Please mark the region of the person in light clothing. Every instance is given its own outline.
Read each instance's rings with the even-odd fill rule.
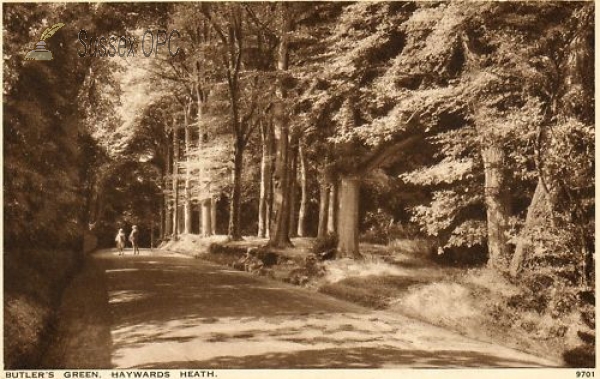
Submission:
[[[138,244],[139,234],[138,229],[136,225],[133,225],[132,230],[129,236],[129,240],[132,244],[133,250],[133,254],[135,255],[139,255],[139,248]]]
[[[126,236],[122,228],[120,228],[117,234],[115,239],[119,253],[119,255],[123,255],[123,251],[125,247],[126,240]]]

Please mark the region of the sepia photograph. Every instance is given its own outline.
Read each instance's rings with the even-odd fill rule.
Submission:
[[[58,2],[2,4],[3,152],[3,376],[8,379],[170,379],[228,377],[228,370],[274,369],[301,377],[315,374],[357,377],[365,368],[389,377],[389,369],[442,376],[460,369],[566,369],[564,378],[593,378],[595,366],[595,4],[591,1],[279,1],[232,2]]]

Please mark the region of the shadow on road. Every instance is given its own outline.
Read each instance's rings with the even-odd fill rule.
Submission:
[[[467,339],[442,329],[400,316],[372,311],[316,293],[187,258],[143,252],[141,256],[119,257],[111,253],[98,254],[97,261],[106,274],[109,307],[112,318],[112,366],[119,368],[263,368],[424,367],[519,367],[553,365],[551,362],[516,351]]]
[[[347,348],[316,350],[308,350],[291,353],[272,353],[261,355],[252,355],[240,357],[219,357],[204,361],[195,361],[163,362],[155,367],[151,365],[142,367],[147,369],[156,368],[174,369],[185,367],[198,368],[233,369],[250,368],[265,369],[288,368],[293,369],[308,368],[391,368],[400,366],[416,368],[449,367],[467,368],[472,367],[531,367],[531,362],[520,360],[503,359],[495,356],[475,352],[455,351],[431,351],[388,348]]]

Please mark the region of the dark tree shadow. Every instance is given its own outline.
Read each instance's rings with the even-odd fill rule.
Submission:
[[[138,367],[149,369],[157,368],[168,369],[184,368],[247,369],[275,369],[330,368],[374,368],[397,367],[425,368],[438,367],[472,368],[477,367],[511,367],[515,368],[530,367],[537,367],[536,363],[520,360],[504,359],[490,355],[467,351],[431,351],[389,348],[367,348],[308,350],[292,353],[274,353],[262,355],[251,355],[240,357],[220,357],[205,361],[198,361],[190,362],[184,361],[163,363],[155,366],[151,365]]]

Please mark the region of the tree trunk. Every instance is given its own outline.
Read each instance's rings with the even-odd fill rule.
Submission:
[[[191,103],[186,106],[184,114],[185,142],[185,152],[186,158],[184,190],[184,233],[191,234],[192,230],[192,214],[191,191],[191,171],[190,167],[191,163],[191,156],[190,158],[192,140],[188,117],[188,110],[191,105]]]
[[[198,130],[198,149],[202,149],[205,141],[205,136],[206,132],[204,128],[203,119],[203,107],[205,99],[204,97],[205,93],[200,90],[198,64],[194,64],[194,72],[196,76],[196,81],[194,85],[197,105],[196,110]],[[204,199],[202,199],[203,193],[201,189],[204,184],[203,179],[204,170],[199,166],[198,173],[198,185],[199,189],[198,193],[199,227],[199,235],[204,236],[209,235],[205,232],[207,229],[204,225],[205,216],[204,215],[205,210],[204,205]],[[212,226],[212,224],[208,226]]]
[[[519,235],[514,253],[510,263],[510,273],[511,277],[515,278],[518,276],[527,253],[532,243],[529,234],[533,228],[535,226],[545,218],[550,217],[551,209],[550,197],[541,179],[539,178],[530,204],[528,208],[525,223]]]
[[[289,162],[289,141],[287,123],[281,120],[282,116],[281,114],[276,117],[275,137],[277,142],[276,164],[274,176],[274,197],[273,201],[274,213],[274,222],[271,231],[269,245],[275,247],[282,248],[287,247],[292,245],[289,238],[290,202],[289,190],[290,184],[289,175],[290,177]],[[278,103],[273,108],[280,108],[274,111],[277,113],[283,112],[282,104]]]
[[[233,180],[230,201],[230,212],[228,232],[229,238],[233,240],[240,240],[242,239],[240,227],[240,221],[241,183],[241,179],[243,159],[243,150],[240,141],[236,141],[234,152],[234,161]]]
[[[280,2],[278,11],[281,23],[280,33],[280,40],[278,52],[277,70],[279,73],[276,93],[278,101],[273,106],[273,115],[275,130],[275,137],[277,142],[276,165],[274,179],[274,221],[270,236],[269,245],[274,247],[281,248],[292,246],[289,236],[290,205],[289,204],[290,199],[289,192],[290,187],[289,172],[289,127],[285,109],[286,91],[282,76],[288,69],[288,54],[289,32],[291,28],[291,23],[287,10],[288,4]]]
[[[290,198],[290,209],[289,213],[290,217],[289,224],[289,233],[290,237],[296,237],[297,227],[296,205],[297,189],[297,157],[298,145],[291,147],[290,166],[290,172],[289,176],[290,184],[289,194]]]
[[[510,214],[509,201],[506,191],[503,169],[504,155],[502,148],[494,145],[489,145],[481,149],[482,158],[483,158],[485,177],[485,197],[487,217],[487,234],[488,252],[489,256],[487,266],[493,268],[497,265],[498,259],[503,256],[507,257],[509,253],[507,240],[508,222]]]
[[[164,231],[163,240],[166,240],[168,236],[172,234],[173,228],[172,220],[173,220],[172,208],[173,206],[171,202],[168,197],[165,196],[165,227]]]
[[[341,186],[339,196],[339,210],[338,231],[339,235],[338,246],[338,253],[340,257],[360,258],[359,245],[359,207],[360,181],[358,178],[346,177],[341,178]]]
[[[301,196],[299,212],[298,218],[298,222],[297,235],[303,238],[306,234],[305,227],[307,207],[308,197],[306,163],[307,165],[306,158],[302,144],[300,144],[298,150],[299,155],[300,171],[300,184]]]
[[[170,196],[168,196],[167,190],[171,184],[168,179],[171,179],[172,171],[172,148],[170,144],[173,133],[168,133],[167,138],[167,157],[165,161],[165,174],[163,182],[164,215],[164,225],[162,237],[163,240],[166,240],[168,236],[172,233],[172,219],[171,208],[172,206]]]
[[[330,183],[329,207],[328,212],[329,212],[328,216],[327,229],[328,234],[335,235],[337,234],[338,214],[338,184],[337,179],[333,179]]]
[[[172,175],[173,195],[173,230],[172,235],[175,242],[178,238],[179,230],[179,161],[179,128],[176,120],[174,120],[173,131],[173,171]]]
[[[207,237],[211,235],[213,227],[212,226],[211,198],[207,198],[209,199],[204,199],[201,203],[200,211],[202,219],[201,232],[203,237]]]
[[[260,126],[262,147],[260,190],[259,206],[258,223],[258,237],[265,238],[267,235],[269,227],[269,216],[268,212],[270,211],[269,202],[269,195],[272,178],[272,141],[270,127],[267,122],[261,122]]]
[[[184,205],[180,205],[179,208],[179,221],[178,219],[179,224],[178,228],[179,234],[182,234],[182,231],[184,231],[185,225],[185,220],[184,215],[185,209]],[[180,193],[183,188],[180,188]]]
[[[160,241],[164,240],[164,226],[165,208],[164,195],[161,195],[160,199],[159,214],[159,219],[160,221],[158,226],[159,230],[158,229],[158,234]]]
[[[319,207],[319,218],[317,234],[317,238],[324,238],[327,233],[328,215],[330,190],[327,181],[322,180],[319,187],[320,196]]]
[[[265,238],[270,238],[272,226],[273,214],[273,197],[274,199],[273,190],[273,170],[274,165],[271,163],[271,170],[269,174],[269,178],[266,197],[265,223]]]
[[[211,226],[210,235],[216,235],[216,227],[217,207],[217,201],[216,199],[211,197],[211,205],[210,209],[211,215]]]
[[[267,183],[266,199],[265,224],[266,231],[265,236],[266,238],[270,238],[273,221],[273,213],[274,191],[274,179],[275,157],[274,153],[275,149],[274,142],[275,144],[274,131],[271,122],[267,130],[269,139],[269,149],[270,153],[268,161],[268,167],[267,174],[268,178]]]

